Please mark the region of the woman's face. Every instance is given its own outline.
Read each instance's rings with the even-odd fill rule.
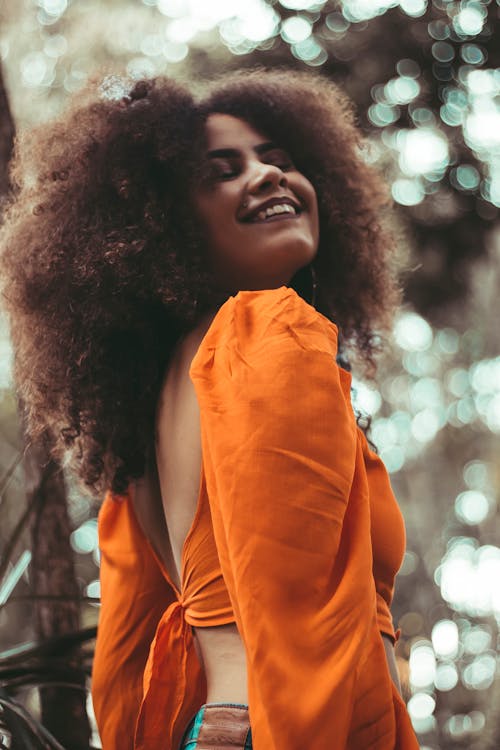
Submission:
[[[223,288],[232,293],[242,290],[274,288],[288,284],[293,275],[315,257],[319,240],[319,225],[317,201],[314,188],[307,178],[297,170],[286,151],[245,121],[226,114],[211,114],[207,120],[206,131],[208,146],[206,157],[209,178],[194,190],[193,207],[204,231],[211,265]]]

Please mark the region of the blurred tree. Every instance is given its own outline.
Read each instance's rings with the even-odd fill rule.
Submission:
[[[69,540],[71,531],[69,521],[63,470],[50,459],[50,444],[41,441],[36,444],[27,442],[23,455],[26,496],[24,501],[26,509],[15,530],[12,544],[7,544],[2,559],[2,571],[6,576],[9,563],[24,525],[31,522],[31,588],[34,596],[35,634],[42,641],[78,630],[80,615],[78,601],[78,587],[75,576],[73,554]],[[82,668],[81,654],[77,645],[73,650],[62,654],[52,653],[51,668],[39,689],[42,720],[46,728],[64,745],[75,750],[87,750],[89,746],[90,727],[86,711],[86,675]],[[3,114],[0,135],[0,170],[0,185],[5,193],[9,189],[8,160],[12,151],[15,131],[0,65],[0,104]],[[57,674],[57,681],[50,685],[53,673]],[[19,410],[23,415],[23,407],[21,402]]]
[[[30,580],[35,599],[35,633],[42,642],[55,636],[75,633],[80,628],[79,589],[76,579],[73,552],[70,545],[70,529],[64,477],[61,467],[48,458],[49,446],[39,443],[26,446],[24,457],[24,466],[28,505],[34,508],[31,525],[32,537],[32,559]],[[77,750],[88,750],[90,737],[90,727],[86,711],[86,676],[83,670],[80,650],[77,645],[72,651],[52,654],[51,670],[59,676],[53,685],[47,684],[40,688],[41,716],[43,724],[65,747]]]
[[[14,136],[14,125],[11,113],[7,94],[4,83],[2,71],[0,66],[0,112],[2,115],[0,121],[0,196],[5,195],[9,188],[9,183],[7,166],[10,160],[13,146]]]

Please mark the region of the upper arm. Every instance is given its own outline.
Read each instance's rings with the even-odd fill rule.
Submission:
[[[343,747],[348,734],[354,686],[369,632],[376,634],[377,659],[385,660],[377,628],[370,539],[369,504],[361,446],[350,401],[350,377],[336,365],[336,329],[326,326],[315,311],[288,289],[239,294],[227,302],[189,368],[199,398],[204,465],[215,536],[223,572],[247,654],[250,705],[257,744],[272,749],[283,746],[283,723],[294,747],[307,746],[311,736],[320,737],[318,747]],[[292,710],[300,696],[300,712]],[[335,721],[330,712],[335,705]]]

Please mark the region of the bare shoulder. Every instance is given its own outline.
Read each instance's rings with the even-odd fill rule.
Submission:
[[[185,336],[183,344],[184,353],[187,355],[191,355],[191,359],[192,359],[202,340],[210,327],[213,320],[217,313],[217,311],[209,311],[203,315],[192,330]]]
[[[158,403],[157,418],[157,430],[161,430],[165,423],[165,414],[178,415],[183,407],[183,417],[186,418],[186,412],[193,416],[197,405],[197,401],[193,385],[189,377],[189,371],[191,363],[217,311],[215,311],[206,314],[198,321],[194,328],[182,337],[176,345],[166,372]],[[167,414],[164,410],[168,406]]]

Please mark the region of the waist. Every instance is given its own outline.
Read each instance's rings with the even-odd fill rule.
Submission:
[[[207,703],[248,704],[246,656],[244,645],[235,624],[193,628],[194,641],[199,660],[203,668],[207,685]]]
[[[252,738],[247,704],[226,702],[208,702],[202,705],[187,727],[180,746],[180,750],[195,750],[200,746],[209,750],[223,747],[229,750],[252,750]]]

